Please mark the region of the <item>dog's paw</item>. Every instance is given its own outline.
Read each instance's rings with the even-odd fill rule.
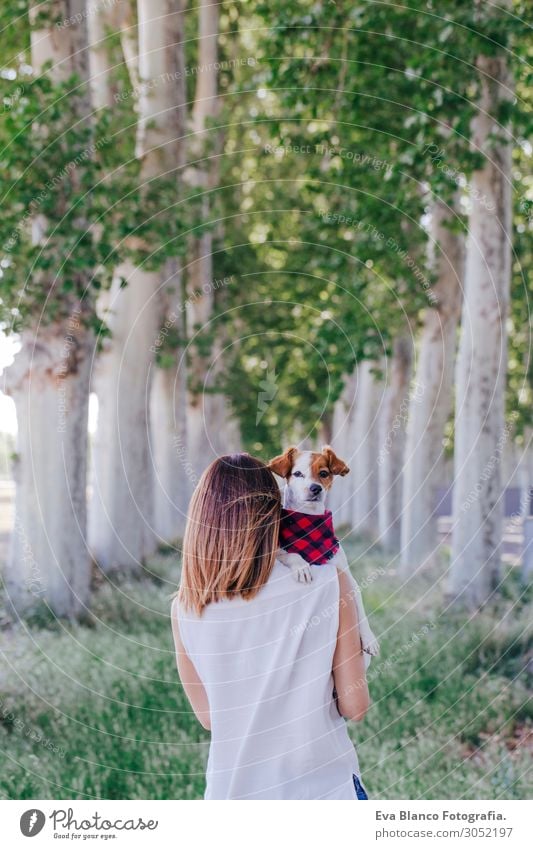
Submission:
[[[298,582],[307,584],[312,582],[313,579],[310,567],[307,565],[302,566],[291,566],[291,570],[293,578]]]
[[[378,641],[372,632],[370,632],[361,637],[363,651],[371,656],[375,656],[379,655],[380,650],[380,646]]]

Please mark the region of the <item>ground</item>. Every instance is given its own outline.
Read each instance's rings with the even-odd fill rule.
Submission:
[[[12,623],[5,610],[0,615],[0,745],[5,758],[0,777],[1,798],[69,798],[190,799],[202,797],[209,736],[194,719],[177,679],[169,620],[171,596],[179,577],[179,561],[173,552],[157,555],[143,579],[98,583],[91,621],[73,626],[41,616],[28,626]],[[344,542],[353,568],[364,588],[365,603],[383,651],[368,670],[372,704],[365,721],[350,726],[358,749],[363,777],[371,797],[392,799],[531,798],[532,710],[527,688],[531,683],[531,593],[521,590],[515,569],[508,568],[499,605],[469,620],[447,610],[440,576],[445,568],[445,552],[431,570],[402,586],[392,561],[355,538]]]

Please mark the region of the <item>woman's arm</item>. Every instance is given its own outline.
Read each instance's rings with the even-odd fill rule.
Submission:
[[[356,606],[353,596],[353,590],[349,576],[341,570],[337,570],[339,583],[339,626],[336,647],[333,660],[333,674],[339,712],[347,719],[358,721],[364,718],[370,703]]]
[[[198,720],[205,729],[210,730],[211,726],[209,706],[206,692],[193,664],[187,654],[183,645],[179,629],[178,612],[178,603],[176,598],[172,605],[171,618],[177,665],[179,676],[187,697]]]

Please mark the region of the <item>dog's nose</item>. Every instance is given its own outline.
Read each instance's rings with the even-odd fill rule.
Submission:
[[[310,485],[310,492],[314,495],[318,495],[322,490],[322,486],[318,484],[315,483]]]

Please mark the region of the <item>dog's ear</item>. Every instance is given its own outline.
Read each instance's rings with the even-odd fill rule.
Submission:
[[[294,457],[298,449],[295,447],[288,447],[284,453],[274,458],[268,462],[267,467],[276,474],[284,478],[288,478],[291,472],[294,462]]]
[[[325,445],[322,450],[322,453],[326,460],[332,474],[337,475],[344,476],[348,474],[350,470],[346,463],[340,459],[329,445]]]

